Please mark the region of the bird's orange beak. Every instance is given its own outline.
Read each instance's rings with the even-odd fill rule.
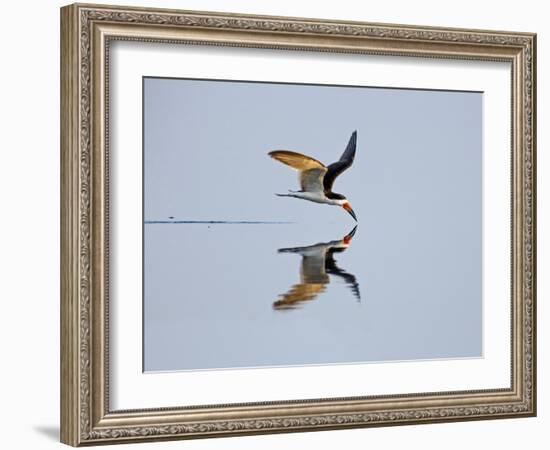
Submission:
[[[356,225],[351,232],[346,235],[343,239],[343,243],[346,245],[349,245],[352,240],[352,239],[355,234],[357,229],[357,225]]]
[[[349,202],[347,202],[342,205],[345,210],[353,217],[356,222],[357,222],[357,218]]]

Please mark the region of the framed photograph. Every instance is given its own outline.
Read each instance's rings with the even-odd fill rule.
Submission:
[[[61,441],[69,445],[83,445],[531,416],[536,414],[535,144],[536,35],[529,33],[459,29],[76,4],[61,8]]]

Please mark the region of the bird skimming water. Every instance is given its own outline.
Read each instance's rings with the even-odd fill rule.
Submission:
[[[293,197],[329,205],[342,206],[357,222],[357,218],[347,198],[343,195],[332,191],[332,187],[336,178],[343,172],[351,166],[354,160],[356,150],[357,132],[353,131],[347,146],[339,160],[327,166],[315,159],[309,156],[295,152],[286,150],[277,150],[269,152],[269,156],[299,171],[299,178],[301,187],[301,191],[291,191],[287,194],[275,194],[279,196]]]

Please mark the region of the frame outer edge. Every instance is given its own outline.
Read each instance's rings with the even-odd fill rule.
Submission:
[[[61,175],[60,184],[61,195],[60,216],[60,240],[61,244],[60,265],[60,290],[61,294],[60,317],[61,328],[60,341],[61,352],[60,363],[60,404],[60,441],[76,447],[80,442],[79,427],[79,332],[79,315],[78,264],[79,254],[78,221],[79,203],[78,198],[79,184],[78,107],[78,76],[79,72],[78,55],[78,29],[77,8],[73,5],[60,8],[61,33],[60,38],[60,72],[61,76],[60,91],[60,138],[61,154],[60,171]]]
[[[538,162],[537,149],[537,74],[538,70],[537,65],[538,37],[534,34],[533,39],[533,119],[533,186],[534,197],[533,198],[533,221],[535,225],[533,236],[534,255],[533,276],[533,298],[534,302],[533,313],[534,328],[533,335],[533,352],[534,356],[533,367],[533,383],[534,387],[533,406],[533,415],[537,416],[538,401],[537,394],[538,378],[537,367],[537,335],[538,326],[537,317],[537,233],[536,229],[537,219],[537,164]]]
[[[61,442],[74,446],[161,440],[303,431],[448,421],[530,416],[536,414],[536,317],[535,312],[536,276],[536,211],[535,132],[536,82],[536,36],[531,33],[514,33],[422,27],[386,24],[344,23],[312,19],[275,17],[97,5],[75,4],[61,8],[61,361]],[[516,237],[520,242],[526,238],[530,245],[520,244],[520,268],[529,263],[528,277],[523,270],[518,294],[518,332],[522,334],[517,351],[516,364],[523,366],[516,381],[520,386],[519,398],[510,398],[505,405],[491,405],[484,401],[470,405],[422,409],[399,408],[394,411],[323,414],[318,416],[312,412],[303,416],[244,418],[223,421],[213,420],[185,423],[177,422],[137,423],[129,427],[120,422],[102,423],[109,415],[103,404],[106,392],[98,376],[104,368],[98,348],[105,336],[98,326],[97,317],[104,317],[99,293],[103,284],[93,281],[103,273],[94,266],[101,263],[95,246],[102,216],[96,210],[102,199],[97,185],[98,175],[104,168],[97,156],[98,106],[96,89],[97,69],[92,63],[94,50],[98,50],[90,24],[110,22],[142,26],[159,25],[168,30],[174,26],[210,32],[222,28],[238,33],[250,27],[261,36],[272,34],[310,36],[354,37],[357,27],[365,39],[384,37],[388,41],[415,42],[415,46],[423,45],[421,55],[447,54],[455,44],[454,34],[462,46],[475,50],[466,59],[489,58],[496,50],[507,51],[500,56],[506,59],[516,56],[522,76],[517,92],[522,101],[518,104],[517,145],[522,151],[517,162],[521,172],[521,182],[515,186],[521,201],[519,224],[529,230]],[[525,60],[525,52],[530,50],[532,59]],[[432,46],[432,42],[443,45],[441,50]],[[530,83],[525,82],[525,75],[531,75]],[[189,23],[179,23],[182,18],[189,19]],[[327,46],[328,51],[339,46]],[[151,412],[143,411],[147,418]]]
[[[532,192],[531,201],[531,213],[532,239],[531,243],[532,247],[531,263],[532,273],[531,297],[532,331],[531,340],[532,362],[531,380],[532,386],[531,411],[533,417],[537,417],[537,410],[538,406],[537,397],[538,382],[537,367],[537,258],[537,34],[533,33],[531,36],[531,86],[531,130],[530,134],[531,142],[531,188]]]

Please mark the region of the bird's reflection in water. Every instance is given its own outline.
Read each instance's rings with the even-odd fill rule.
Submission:
[[[274,310],[295,309],[301,302],[313,300],[325,290],[330,281],[329,275],[340,277],[346,284],[356,299],[360,301],[359,285],[354,275],[338,267],[334,258],[334,254],[343,252],[349,247],[357,229],[357,225],[353,230],[341,239],[302,247],[286,248],[279,249],[278,253],[296,253],[302,256],[300,272],[300,282],[294,285],[273,304]]]

